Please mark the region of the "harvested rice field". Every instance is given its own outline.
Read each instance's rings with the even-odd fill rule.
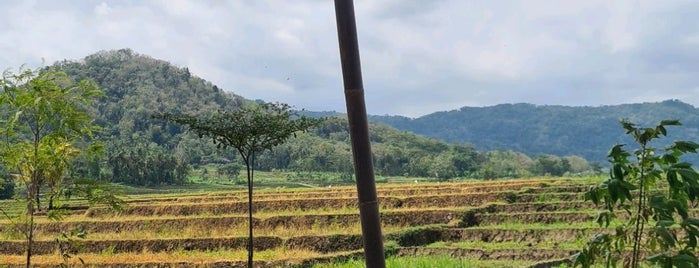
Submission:
[[[583,202],[582,194],[590,184],[590,179],[561,179],[534,178],[529,179],[440,183],[379,184],[377,188],[389,266],[433,259],[434,263],[445,262],[447,267],[550,267],[562,263],[579,249],[591,234],[602,231],[593,221],[597,210],[588,202]],[[247,192],[232,190],[195,194],[155,194],[126,196],[128,207],[119,213],[105,207],[74,206],[70,215],[59,221],[52,221],[43,216],[37,216],[35,252],[32,263],[44,267],[60,265],[94,267],[245,267],[247,238]],[[294,188],[256,189],[254,199],[255,265],[261,267],[358,267],[362,267],[362,240],[355,188],[350,186],[327,188]],[[12,231],[9,221],[0,221],[0,259],[5,267],[24,267],[24,241]],[[78,246],[54,241],[59,234],[74,229],[83,230],[87,235]],[[59,253],[59,247],[67,248],[73,258],[63,259]]]

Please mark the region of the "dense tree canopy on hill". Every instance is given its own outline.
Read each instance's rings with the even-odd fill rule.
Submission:
[[[99,177],[113,181],[137,185],[174,184],[185,183],[192,166],[210,163],[235,163],[238,156],[230,152],[219,151],[210,142],[186,133],[182,127],[150,118],[155,112],[170,112],[200,115],[221,110],[233,110],[253,102],[226,91],[190,73],[188,69],[173,66],[167,62],[140,55],[128,49],[100,52],[77,61],[61,61],[49,67],[64,71],[75,80],[92,79],[106,95],[97,102],[95,113],[95,123],[103,128],[98,137],[107,146],[104,158],[98,162],[82,163],[78,171],[89,177]],[[371,137],[376,173],[381,176],[420,176],[446,179],[463,176],[481,178],[514,177],[541,174],[559,175],[559,170],[547,170],[544,166],[558,163],[566,159],[558,157],[533,158],[515,151],[522,148],[515,148],[511,151],[480,153],[468,142],[447,143],[436,139],[423,137],[378,123],[370,123]],[[258,157],[255,168],[261,170],[284,170],[304,172],[326,171],[347,174],[346,178],[351,181],[352,159],[346,118],[333,112],[310,112],[311,114],[331,117],[318,127]],[[577,163],[578,169],[588,167],[583,158],[583,163]],[[498,132],[491,135],[512,135]]]
[[[198,164],[224,157],[208,141],[202,141],[183,131],[182,127],[151,119],[151,115],[156,112],[175,111],[200,114],[218,110],[235,109],[243,103],[243,99],[191,74],[188,69],[175,67],[167,62],[137,54],[127,48],[122,50],[101,52],[87,57],[79,61],[64,61],[56,63],[52,67],[63,71],[77,80],[87,78],[95,81],[106,96],[97,103],[97,116],[96,123],[103,128],[100,137],[107,145],[107,157],[102,166],[107,172],[102,175],[114,181],[135,184],[143,184],[176,183],[185,181],[190,164]]]
[[[458,110],[439,112],[413,119],[397,116],[372,116],[370,120],[387,124],[399,129],[430,137],[452,142],[471,143],[479,150],[514,150],[530,155],[552,154],[560,156],[571,155],[579,155],[589,160],[606,163],[607,148],[614,144],[631,142],[628,137],[617,131],[620,118],[643,125],[654,124],[665,118],[680,119],[685,125],[683,132],[675,134],[669,139],[699,140],[699,110],[692,106],[677,100],[669,100],[658,103],[629,104],[597,107],[577,107],[524,104],[505,104],[488,107],[465,107]]]

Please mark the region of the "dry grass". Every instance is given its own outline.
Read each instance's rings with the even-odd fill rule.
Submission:
[[[230,221],[178,221],[182,219],[203,219],[229,217],[247,217],[247,211],[220,210],[221,214],[214,215],[209,205],[229,206],[236,202],[244,204],[247,200],[247,192],[235,190],[227,191],[189,194],[156,194],[129,196],[125,199],[134,207],[149,206],[154,209],[179,209],[179,205],[191,205],[188,211],[193,214],[184,216],[174,215],[146,216],[119,214],[90,217],[83,215],[70,215],[60,222],[97,226],[104,222],[154,221],[146,224],[118,224],[123,230],[100,230],[88,234],[87,239],[98,241],[167,239],[186,238],[222,238],[247,236],[247,220],[224,225]],[[330,188],[293,189],[287,188],[257,189],[253,201],[279,202],[290,206],[272,206],[268,209],[261,209],[253,215],[260,225],[254,228],[255,236],[287,238],[308,236],[351,235],[361,234],[360,223],[347,214],[359,217],[357,206],[348,199],[356,199],[356,189],[351,185]],[[554,190],[558,187],[579,185],[585,180],[569,179],[534,178],[530,179],[468,182],[440,183],[425,183],[379,184],[378,193],[389,204],[397,199],[402,202],[398,205],[389,205],[389,209],[381,209],[382,213],[445,211],[459,212],[469,209],[470,203],[454,204],[469,199],[477,201],[490,200],[490,195],[495,196],[508,191],[516,191],[527,188],[544,191]],[[135,264],[139,263],[182,262],[204,265],[222,261],[241,261],[246,259],[248,253],[244,250],[221,249],[212,251],[187,251],[183,250],[167,253],[139,252],[117,254],[109,250],[96,254],[78,254],[87,264]],[[261,261],[300,260],[325,256],[320,253],[307,250],[288,250],[284,248],[255,252],[255,259]],[[433,214],[422,213],[417,215],[394,215],[393,225],[385,225],[381,228],[384,234],[401,232],[410,226],[395,218],[406,217],[417,219],[425,215],[434,219]],[[280,216],[302,217],[307,216],[329,216],[331,220],[318,221],[314,225],[302,218],[291,225],[286,220],[272,219]],[[34,256],[33,263],[54,265],[63,262],[58,254]],[[20,264],[26,260],[24,256],[0,256],[1,263]],[[43,232],[40,227],[35,239],[43,241],[53,240],[58,235],[54,232]],[[488,228],[525,229],[524,223],[507,223],[500,225],[488,226]],[[311,209],[300,209],[296,201],[317,199]],[[37,223],[42,224],[51,222],[44,217],[37,217]],[[545,228],[528,223],[529,229]],[[462,243],[457,246],[478,246],[474,244]],[[167,224],[155,220],[173,220]],[[577,227],[569,223],[565,228]],[[77,263],[78,259],[72,259],[69,263]],[[550,228],[557,225],[545,225]],[[304,222],[309,224],[297,225]],[[338,214],[338,218],[331,217]]]
[[[150,239],[194,238],[214,238],[237,237],[246,237],[248,230],[246,224],[234,226],[212,226],[208,227],[196,226],[190,226],[182,228],[164,228],[158,231],[146,230],[130,230],[127,232],[109,232],[91,233],[87,235],[87,239],[92,240],[141,240],[145,238]],[[303,228],[279,226],[272,228],[254,228],[254,236],[268,236],[286,238],[305,236],[325,235],[344,235],[361,234],[361,227],[358,223],[347,227],[347,224],[334,224],[319,226],[312,226],[309,228]],[[51,233],[37,232],[35,237],[37,241],[45,240],[49,241],[55,238],[57,234]],[[383,226],[382,231],[386,233],[399,231],[405,229],[407,226]]]
[[[75,257],[68,260],[65,264],[79,264],[77,257],[82,258],[86,264],[126,264],[149,263],[168,263],[183,262],[195,264],[204,264],[223,261],[243,261],[247,259],[247,250],[190,251],[180,250],[182,251],[154,253],[145,251],[134,253],[118,253],[104,252],[97,254],[79,254]],[[255,251],[255,261],[272,261],[287,260],[291,262],[312,258],[327,256],[329,254],[323,254],[312,251],[281,248],[271,250]],[[53,265],[63,263],[63,259],[57,254],[51,255],[35,255],[32,259],[32,263],[38,265]],[[23,264],[26,260],[26,256],[20,255],[0,255],[3,264]]]

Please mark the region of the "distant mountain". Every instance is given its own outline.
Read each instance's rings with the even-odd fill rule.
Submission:
[[[578,174],[591,169],[586,160],[572,155],[604,163],[607,150],[616,143],[630,143],[617,122],[622,117],[641,124],[653,124],[664,119],[680,119],[686,127],[668,129],[671,140],[680,139],[699,140],[699,110],[675,99],[663,102],[595,107],[540,106],[529,104],[505,104],[484,108],[466,107],[459,110],[440,112],[414,119],[398,116],[370,116],[371,139],[376,171],[379,176],[407,175],[445,179],[456,177],[486,178],[573,174]],[[153,113],[163,111],[177,111],[200,114],[218,110],[232,109],[258,101],[246,100],[190,73],[187,68],[174,66],[167,62],[136,53],[128,49],[98,52],[76,61],[58,62],[49,67],[63,71],[76,80],[87,78],[96,82],[106,95],[94,106],[95,122],[104,129],[97,138],[105,143],[105,158],[89,164],[86,176],[96,176],[128,184],[176,184],[186,181],[190,166],[212,163],[238,162],[236,153],[230,150],[220,151],[207,140],[185,132],[183,127],[150,118]],[[352,172],[348,130],[345,117],[335,112],[301,111],[305,116],[330,118],[318,127],[256,158],[256,168],[263,170],[289,170],[301,172],[316,171],[332,171],[347,175]],[[565,157],[538,156],[549,154]]]
[[[625,118],[640,125],[652,127],[660,121],[666,119],[679,119],[685,126],[669,128],[666,143],[675,140],[690,140],[699,142],[699,109],[678,100],[669,100],[655,103],[628,104],[593,107],[577,107],[524,104],[504,104],[487,107],[464,107],[458,110],[439,112],[413,119],[400,116],[371,116],[370,120],[383,123],[399,129],[450,142],[470,143],[480,150],[514,150],[533,156],[543,154],[551,154],[560,156],[571,155],[582,156],[589,160],[606,163],[607,150],[616,143],[632,143],[619,124],[619,120]]]

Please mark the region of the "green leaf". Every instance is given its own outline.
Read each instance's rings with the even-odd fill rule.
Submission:
[[[643,132],[637,137],[637,141],[641,144],[646,144],[656,136],[655,131],[654,129],[646,128],[644,132]]]
[[[696,268],[699,263],[699,261],[694,255],[687,252],[682,252],[677,255],[672,257],[672,262],[674,266],[684,268],[684,267],[691,268]]]
[[[625,130],[626,130],[626,134],[628,134],[636,130],[637,129],[635,124],[634,124],[627,120],[629,119],[624,119],[620,121],[620,123]]]
[[[693,169],[687,168],[683,168],[676,171],[682,176],[683,180],[689,182],[689,181],[696,182],[699,180],[699,173],[698,173]]]
[[[660,125],[665,126],[680,126],[682,125],[679,120],[662,120],[660,123]]]
[[[699,227],[699,219],[691,217],[688,217],[684,219],[683,222],[687,224],[692,225]]]
[[[677,173],[672,171],[668,171],[666,175],[666,179],[670,188],[674,188],[675,189],[681,187],[682,187],[682,183],[678,180]]]
[[[646,256],[646,260],[651,262],[656,263],[660,262],[665,257],[664,253],[658,253],[651,255],[647,257]]]
[[[584,195],[584,200],[587,201],[592,201],[595,205],[599,205],[600,199],[599,191],[598,187],[594,186],[592,186]]]
[[[666,228],[661,226],[656,226],[655,229],[656,233],[660,236],[665,244],[670,247],[675,247],[676,241],[673,234],[670,233]]]
[[[622,179],[621,184],[625,189],[632,190],[637,190],[638,188],[638,187],[624,180],[623,181]]]
[[[618,144],[614,146],[613,146],[608,153],[608,157],[615,159],[619,157],[625,157],[629,154],[623,149],[624,144]]]
[[[675,224],[674,220],[661,220],[657,222],[656,223],[657,226],[667,227],[671,226]]]
[[[582,252],[579,252],[575,254],[570,257],[574,260],[573,267],[582,266],[583,268],[587,268],[590,267],[590,261],[587,254],[586,254]]]
[[[611,216],[609,211],[602,211],[598,213],[598,215],[595,220],[599,225],[599,226],[608,227],[611,221]]]

